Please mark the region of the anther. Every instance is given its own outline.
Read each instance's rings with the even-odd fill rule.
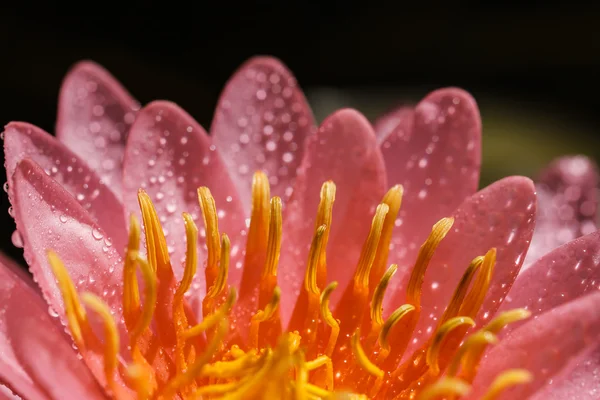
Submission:
[[[470,390],[470,386],[465,382],[460,379],[451,377],[442,377],[441,379],[429,386],[417,397],[417,400],[430,400],[446,398],[452,396],[464,396],[468,394]]]
[[[383,307],[382,307],[384,296],[390,280],[396,272],[398,268],[397,264],[392,264],[385,273],[379,282],[374,292],[371,304],[371,311],[370,315],[373,324],[380,326],[384,324],[383,316],[382,315]]]
[[[218,225],[218,216],[215,201],[210,191],[207,187],[199,187],[198,194],[199,204],[202,212],[206,235],[206,244],[208,252],[207,257],[205,273],[207,290],[214,285],[214,282],[218,273],[218,266],[221,254],[220,241],[220,235]]]
[[[512,369],[503,372],[495,378],[487,392],[482,398],[482,400],[494,400],[506,389],[513,386],[525,384],[531,382],[533,379],[533,375],[529,371],[521,369]]]
[[[454,223],[454,219],[450,217],[451,218],[444,218],[437,222],[433,227],[431,233],[425,243],[421,246],[413,269],[409,281],[407,291],[407,303],[410,303],[420,310],[420,303],[422,286],[425,273],[428,266],[438,246],[442,240],[447,234]]]
[[[439,374],[438,358],[442,344],[444,341],[453,330],[461,326],[474,326],[475,322],[471,318],[465,317],[453,317],[444,323],[436,332],[426,354],[426,361],[430,369],[434,375]]]

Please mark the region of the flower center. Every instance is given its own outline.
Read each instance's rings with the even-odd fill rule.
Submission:
[[[496,258],[495,248],[473,260],[466,270],[431,337],[411,355],[405,354],[421,313],[421,293],[425,272],[439,244],[452,227],[453,218],[445,218],[436,223],[419,252],[407,286],[406,302],[384,319],[382,306],[386,288],[398,268],[395,264],[385,270],[393,227],[401,204],[403,188],[399,185],[391,188],[377,208],[352,279],[335,311],[330,309],[329,298],[338,283],[326,283],[326,252],[336,188],[332,181],[323,184],[303,285],[287,329],[282,327],[279,310],[281,291],[276,284],[282,237],[282,206],[280,197],[271,197],[267,176],[258,171],[253,178],[252,211],[246,246],[244,273],[240,287],[241,302],[237,303],[238,291],[228,285],[230,241],[226,234],[220,235],[215,202],[208,188],[202,187],[197,191],[203,216],[208,254],[204,271],[207,291],[201,305],[202,315],[199,322],[185,296],[196,273],[198,232],[191,216],[184,212],[187,248],[183,278],[177,283],[172,270],[165,238],[157,213],[148,195],[141,189],[138,195],[144,228],[147,252],[146,259],[140,253],[141,226],[132,215],[123,271],[123,333],[119,329],[108,306],[99,298],[89,293],[78,294],[62,262],[51,250],[48,256],[62,294],[68,326],[75,343],[91,370],[114,399],[276,398],[311,399],[339,398],[454,399],[468,393],[486,346],[498,342],[497,334],[507,324],[527,318],[530,314],[522,309],[505,312],[477,331],[467,335],[488,291]],[[514,369],[501,374],[490,387],[484,399],[493,399],[507,387],[530,381],[531,375],[526,371]],[[254,295],[255,311],[247,308],[249,293]],[[119,337],[128,337],[128,344],[119,343]],[[98,320],[104,333],[99,334]]]

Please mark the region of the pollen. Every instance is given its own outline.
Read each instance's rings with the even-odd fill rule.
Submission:
[[[164,400],[179,399],[457,399],[468,395],[486,348],[499,342],[498,333],[507,325],[530,317],[526,310],[519,309],[503,312],[485,326],[476,328],[475,321],[489,287],[496,260],[495,248],[477,257],[470,263],[430,337],[410,355],[407,351],[421,314],[422,288],[425,274],[432,258],[454,223],[453,218],[444,218],[435,224],[419,251],[406,287],[405,302],[384,318],[383,300],[388,286],[399,268],[396,264],[387,265],[392,232],[402,201],[403,187],[397,184],[388,191],[372,216],[372,222],[348,287],[338,288],[338,282],[327,282],[327,246],[333,221],[336,186],[329,180],[322,185],[312,238],[306,238],[310,244],[304,278],[289,325],[284,326],[280,317],[281,297],[291,295],[280,290],[277,279],[283,236],[282,199],[270,196],[269,181],[264,173],[256,172],[253,179],[251,218],[247,236],[244,270],[240,287],[231,286],[228,281],[231,245],[229,235],[219,231],[216,203],[208,187],[198,188],[198,197],[206,235],[207,259],[200,260],[197,253],[198,229],[189,213],[181,214],[185,232],[186,252],[183,275],[180,281],[175,278],[160,219],[149,196],[141,189],[138,194],[147,251],[140,250],[142,226],[136,217],[130,216],[128,242],[124,258],[123,278],[122,321],[116,321],[104,300],[90,293],[78,293],[66,267],[53,251],[48,251],[48,258],[63,299],[68,329],[78,350],[110,398],[119,400],[138,399]],[[533,377],[527,370],[506,370],[493,381],[483,398],[492,400],[508,388],[529,382]],[[197,273],[203,273],[207,289],[196,314],[186,296]],[[330,299],[333,290],[342,290],[342,301],[332,310]],[[244,303],[249,294],[255,294],[254,309],[249,311]]]

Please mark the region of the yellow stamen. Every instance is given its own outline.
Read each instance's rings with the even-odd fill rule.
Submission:
[[[222,241],[220,247],[221,251],[218,274],[216,280],[214,284],[209,290],[204,299],[216,299],[226,288],[227,281],[229,268],[230,258],[230,240],[225,232],[222,236]]]
[[[296,400],[302,400],[306,399],[307,386],[309,377],[303,352],[301,351],[296,354],[296,373],[295,390]]]
[[[331,357],[336,344],[339,333],[339,322],[334,318],[332,313],[329,307],[329,301],[331,294],[338,284],[337,282],[332,282],[324,289],[321,295],[320,302],[320,309],[321,315],[324,321],[331,329],[330,336],[324,352],[328,357]]]
[[[160,221],[153,204],[149,196],[143,189],[138,190],[138,200],[142,215],[142,220],[145,228],[145,232],[147,252],[148,262],[151,268],[156,272],[159,268],[170,268],[170,264],[168,250],[165,236],[160,224]]]
[[[58,256],[54,251],[50,250],[47,254],[48,260],[56,280],[63,299],[65,313],[70,331],[76,345],[82,349],[84,346],[84,340],[82,334],[81,324],[87,321],[85,310],[81,304],[78,294],[66,268]]]
[[[210,191],[207,187],[200,187],[198,190],[198,195],[200,207],[202,212],[206,235],[206,245],[208,250],[206,268],[212,272],[217,270],[221,254],[220,237],[218,222],[218,215],[215,201]],[[212,282],[208,282],[207,289],[212,286]]]
[[[475,275],[480,267],[483,263],[484,257],[476,257],[471,263],[463,275],[452,297],[450,302],[438,324],[440,326],[450,319],[457,316],[462,305],[472,279]]]
[[[428,349],[426,356],[426,361],[433,374],[437,375],[439,373],[438,356],[443,342],[453,330],[461,326],[474,326],[475,322],[471,318],[465,317],[454,317],[445,322],[436,332],[431,344]]]
[[[176,290],[174,303],[175,302],[179,303],[183,301],[183,297],[189,288],[196,273],[197,263],[197,246],[198,230],[191,215],[187,213],[182,214],[184,220],[186,235],[186,259],[183,276]]]
[[[226,320],[235,302],[237,297],[237,293],[235,288],[231,287],[228,297],[224,304],[221,305],[217,311],[204,318],[201,322],[184,332],[183,335],[184,338],[191,338],[200,335],[204,332],[216,325],[222,320]]]
[[[496,249],[492,247],[486,254],[477,277],[465,299],[459,311],[459,315],[464,315],[474,318],[482,305],[490,285],[496,259]]]
[[[274,196],[270,202],[270,212],[269,229],[267,245],[267,253],[265,265],[263,272],[263,277],[272,276],[277,276],[277,269],[279,262],[282,233],[282,203],[280,197]]]
[[[322,186],[320,194],[320,202],[318,207],[317,216],[315,223],[315,229],[323,225],[330,228],[332,225],[333,205],[335,200],[336,188],[335,184],[331,181],[327,181]],[[319,261],[317,271],[318,269],[317,276],[318,287],[321,288],[325,286],[326,276],[326,250],[329,237],[329,233],[330,229],[328,229],[323,236]]]
[[[130,333],[130,340],[133,346],[142,333],[150,326],[156,305],[157,295],[157,278],[149,263],[138,255],[137,262],[140,268],[144,282],[145,290],[144,289],[145,295],[141,314],[135,326]]]
[[[389,339],[389,334],[393,326],[395,325],[407,315],[415,310],[415,307],[411,304],[404,304],[394,311],[388,318],[383,325],[379,338],[380,347],[388,354],[390,350]]]
[[[425,273],[430,261],[434,254],[439,244],[447,234],[454,223],[454,219],[450,217],[451,218],[444,218],[437,222],[433,227],[431,233],[425,243],[421,246],[413,269],[410,278],[407,290],[407,303],[411,304],[420,309],[420,302],[422,286]]]
[[[372,223],[370,231],[361,253],[354,277],[354,287],[369,288],[369,274],[375,258],[382,231],[386,216],[389,210],[389,206],[383,203],[378,205]]]
[[[109,308],[100,298],[90,293],[83,293],[81,297],[82,301],[100,317],[103,323],[104,329],[104,369],[107,386],[114,391],[114,374],[117,368],[118,362],[117,356],[119,351],[119,336],[116,325]]]
[[[245,264],[240,289],[240,294],[243,298],[248,295],[254,295],[253,291],[259,281],[260,273],[257,274],[257,266],[263,267],[266,257],[269,230],[270,210],[270,188],[267,176],[262,171],[258,171],[253,175],[252,190],[252,207],[250,223],[248,231],[246,247]]]
[[[218,325],[216,333],[208,345],[204,352],[200,354],[198,359],[191,365],[190,365],[186,371],[179,374],[170,381],[167,384],[159,394],[157,398],[171,399],[176,392],[187,385],[200,375],[202,368],[209,362],[213,355],[219,348],[228,329],[228,321],[224,318]]]
[[[502,313],[497,316],[484,327],[484,330],[488,331],[494,334],[498,334],[504,327],[508,325],[528,318],[531,316],[531,312],[523,308],[520,308],[507,311]]]
[[[467,338],[454,357],[447,370],[447,376],[456,376],[460,365],[466,355],[472,352],[480,353],[478,349],[484,348],[488,345],[498,343],[498,338],[493,333],[486,331],[480,330]]]
[[[130,330],[134,326],[136,318],[141,306],[140,304],[139,289],[136,273],[136,266],[139,250],[139,246],[141,231],[138,219],[131,213],[130,220],[129,239],[124,259],[123,282],[123,316],[127,326]]]
[[[371,306],[371,318],[374,324],[380,326],[384,324],[383,315],[382,317],[383,305],[382,307],[385,292],[391,279],[396,272],[398,268],[397,264],[392,264],[385,273],[378,284],[374,292],[372,301]]]
[[[227,400],[240,400],[252,398],[266,381],[267,374],[270,372],[274,363],[273,350],[267,349],[262,360],[260,369],[255,373],[248,376],[247,379],[238,384],[235,391],[230,392],[226,397]]]
[[[513,386],[525,384],[531,382],[533,379],[533,375],[529,371],[521,369],[511,369],[504,372],[497,376],[486,393],[482,398],[482,400],[494,400],[506,389]]]
[[[443,377],[435,383],[429,386],[418,396],[417,400],[432,400],[437,398],[439,399],[451,396],[464,396],[468,394],[470,390],[470,386],[465,382],[457,378]]]
[[[281,291],[279,287],[275,287],[273,291],[272,297],[270,301],[267,305],[264,310],[260,310],[252,317],[250,327],[250,333],[249,335],[250,339],[251,347],[256,348],[258,343],[258,336],[260,323],[265,322],[271,319],[275,314],[279,306],[280,302],[281,295]]]
[[[392,235],[398,213],[400,209],[403,195],[403,185],[396,185],[387,192],[382,201],[389,208],[384,221],[376,256],[373,265],[370,278],[370,292],[373,292],[376,284],[380,281],[382,274],[387,263]]]
[[[320,256],[324,242],[324,237],[327,230],[325,225],[320,225],[317,229],[310,247],[305,279],[305,290],[309,293],[320,297],[320,291],[318,287],[317,276]]]
[[[370,374],[378,378],[382,378],[384,375],[384,371],[377,367],[374,363],[370,361],[368,357],[365,353],[360,343],[360,334],[358,329],[353,335],[351,340],[352,350],[354,354],[356,360],[359,365],[366,371]]]
[[[213,378],[226,379],[243,376],[248,373],[249,369],[253,368],[257,364],[258,359],[256,350],[250,348],[249,352],[231,361],[222,361],[207,365],[203,369],[201,375],[211,377]]]

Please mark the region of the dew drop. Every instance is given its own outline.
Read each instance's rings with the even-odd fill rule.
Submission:
[[[166,206],[166,210],[169,214],[173,214],[177,209],[177,205],[174,203],[168,203]]]
[[[99,240],[103,239],[103,235],[101,231],[98,229],[94,227],[92,230],[92,237],[93,235],[94,239]]]
[[[21,234],[16,230],[14,230],[11,236],[11,240],[13,245],[18,248],[23,248],[23,240]]]
[[[8,181],[7,183],[6,181],[3,185],[3,190],[7,193],[8,193],[9,187]]]
[[[67,222],[67,217],[64,215],[60,215],[59,218],[60,222],[65,223]]]

